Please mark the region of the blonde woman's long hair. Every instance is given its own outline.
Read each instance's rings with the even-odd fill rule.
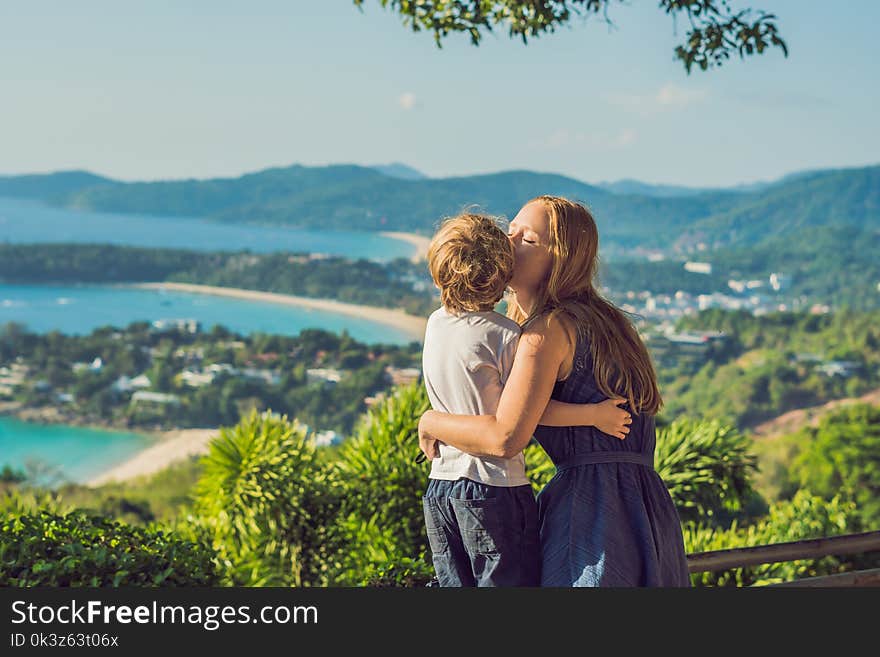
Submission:
[[[538,196],[528,203],[541,203],[547,212],[549,220],[549,247],[553,258],[549,276],[538,291],[534,305],[528,316],[515,301],[515,293],[508,304],[508,316],[522,325],[543,316],[548,323],[560,315],[566,316],[582,338],[589,342],[595,379],[599,390],[608,397],[621,396],[628,400],[631,410],[637,414],[656,414],[664,404],[657,385],[655,369],[647,349],[629,318],[624,312],[599,294],[594,285],[598,267],[598,230],[592,214],[582,205],[564,198],[552,196]]]

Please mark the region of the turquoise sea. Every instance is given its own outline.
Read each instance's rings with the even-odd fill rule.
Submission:
[[[0,416],[0,467],[7,464],[16,469],[24,469],[30,462],[41,474],[40,480],[52,485],[68,481],[82,483],[115,466],[124,462],[138,452],[153,444],[155,440],[147,435],[60,425],[46,425],[22,422],[14,418]]]
[[[107,325],[123,328],[136,321],[153,321],[167,319],[195,319],[201,322],[203,331],[216,324],[221,324],[241,334],[256,332],[295,335],[305,328],[319,328],[338,333],[345,330],[358,341],[406,344],[413,339],[405,333],[385,325],[351,316],[284,305],[197,294],[105,286],[48,286],[0,284],[0,326],[8,322],[23,323],[29,330],[41,333],[56,330],[66,334],[83,335],[98,327]]]

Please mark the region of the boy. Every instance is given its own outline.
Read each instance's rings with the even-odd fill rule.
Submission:
[[[492,216],[465,213],[444,222],[429,246],[428,264],[432,279],[441,292],[441,306],[428,319],[423,350],[423,377],[433,409],[456,414],[494,414],[513,361],[520,333],[519,324],[493,310],[512,277],[514,261],[513,245]],[[429,482],[423,501],[426,527],[439,586],[539,586],[541,557],[537,523],[537,504],[526,474],[523,453],[511,459],[472,456],[440,442],[439,457],[432,460]],[[622,428],[627,412],[616,407],[622,400],[608,400],[599,404],[576,405],[550,401],[540,424],[561,426],[594,424],[603,431],[615,432]]]

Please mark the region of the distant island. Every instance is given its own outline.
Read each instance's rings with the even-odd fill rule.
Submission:
[[[766,238],[790,236],[814,227],[880,229],[880,166],[806,172],[786,177],[774,183],[721,190],[698,191],[688,187],[656,186],[626,180],[618,184],[592,185],[565,176],[529,171],[509,171],[483,175],[445,178],[425,178],[394,165],[375,168],[350,165],[311,167],[297,165],[268,169],[234,178],[126,183],[76,170],[51,174],[0,177],[0,196],[36,199],[63,207],[102,211],[205,218],[223,222],[248,222],[323,229],[393,231],[431,235],[443,218],[469,207],[511,218],[525,201],[542,193],[571,197],[589,205],[596,218],[605,249],[620,254],[637,247],[686,254],[727,247],[760,245]]]

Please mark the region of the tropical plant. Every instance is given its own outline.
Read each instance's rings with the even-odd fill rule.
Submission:
[[[253,411],[232,428],[221,428],[220,435],[211,442],[208,453],[202,460],[203,472],[196,485],[193,522],[208,531],[232,582],[239,585],[306,585],[319,583],[326,535],[338,508],[338,493],[333,475],[316,459],[316,446],[303,425],[282,415]]]
[[[524,450],[524,454],[526,466],[526,473],[529,480],[536,495],[550,480],[554,476],[556,469],[552,461],[540,445],[536,441],[531,440]]]
[[[341,519],[334,530],[347,547],[331,566],[337,584],[353,585],[364,582],[364,578],[391,563],[398,564],[426,561],[427,545],[421,499],[427,484],[428,472],[425,465],[414,461],[418,453],[418,424],[420,416],[431,407],[424,386],[419,382],[395,388],[392,395],[371,408],[356,428],[355,435],[341,446],[335,468],[343,489]],[[427,573],[426,569],[417,572]]]
[[[750,440],[732,427],[715,420],[696,420],[684,416],[658,431],[655,458],[656,470],[667,486],[681,518],[685,521],[724,522],[719,516],[743,510],[753,500],[755,493],[752,487],[752,477],[756,469],[756,457],[750,450]]]

